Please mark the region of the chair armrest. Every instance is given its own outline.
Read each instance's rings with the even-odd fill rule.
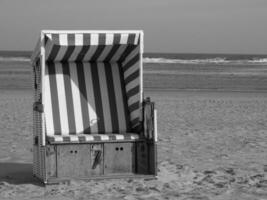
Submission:
[[[157,111],[155,108],[155,103],[150,101],[150,98],[147,98],[143,103],[143,125],[144,137],[155,142],[157,142]]]

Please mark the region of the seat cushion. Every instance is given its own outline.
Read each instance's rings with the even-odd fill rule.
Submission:
[[[84,143],[101,142],[105,142],[124,141],[132,141],[139,140],[142,138],[137,134],[131,133],[128,133],[124,134],[86,134],[70,135],[62,136],[64,135],[59,135],[47,136],[47,139],[48,143],[53,144],[72,143]]]

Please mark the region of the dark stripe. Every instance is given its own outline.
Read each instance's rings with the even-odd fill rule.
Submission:
[[[123,66],[123,70],[124,72],[128,70],[128,69],[139,61],[140,55],[138,54],[135,56]]]
[[[116,45],[118,44],[119,46],[121,38],[121,34],[117,34],[119,33],[115,34],[114,35],[113,44]]]
[[[130,119],[128,107],[126,92],[125,82],[124,81],[123,74],[122,65],[118,63],[118,65],[117,66],[120,73],[121,90],[122,92],[123,102],[124,108],[124,112],[126,123],[126,130],[127,132],[130,128]]]
[[[135,50],[135,48],[139,47],[136,45],[128,45],[125,50],[122,54],[120,58],[119,57],[119,62],[123,62],[130,53]]]
[[[131,140],[131,135],[127,134],[125,134],[124,137],[125,140]]]
[[[93,135],[94,141],[101,141],[101,136],[99,136],[95,135],[94,137]]]
[[[110,108],[111,119],[112,125],[112,132],[118,132],[119,130],[118,114],[117,109],[115,93],[113,78],[112,73],[111,67],[112,67],[110,63],[105,63],[105,68],[106,78],[108,93]]]
[[[131,119],[131,124],[133,128],[136,124],[140,124],[140,122],[139,117],[136,118],[132,120]]]
[[[116,140],[116,136],[114,135],[109,135],[109,140]]]
[[[45,46],[47,44],[48,40],[50,40],[48,36],[47,38],[47,35],[44,36],[44,40]]]
[[[99,36],[98,40],[99,39],[98,45],[106,45],[106,34],[104,33],[100,33]]]
[[[62,139],[63,137],[63,142],[70,142],[70,136],[63,136]]]
[[[91,42],[91,34],[87,33],[88,34],[83,34],[83,45],[87,45],[90,46]]]
[[[127,44],[129,44],[133,45],[135,40],[135,36],[139,36],[136,34],[129,34],[127,42]]]
[[[127,77],[125,79],[125,85],[126,85],[130,82],[139,77],[139,69],[136,70],[136,71],[131,74]]]
[[[89,51],[91,42],[91,34],[84,34],[83,37],[83,46],[76,59],[76,61],[82,61],[84,58],[87,52]]]
[[[68,46],[75,46],[75,34],[69,34],[71,33],[67,34]]]
[[[86,86],[84,74],[83,64],[82,62],[78,62],[76,65],[78,80],[80,94],[81,108],[83,121],[84,131],[86,133],[91,133],[90,126],[89,112],[87,102],[87,97]]]
[[[51,97],[52,109],[53,118],[54,128],[54,134],[57,135],[61,135],[61,128],[60,117],[59,104],[57,87],[56,76],[55,64],[54,63],[50,63],[46,66],[48,67],[48,71],[50,84]]]
[[[53,46],[49,56],[48,55],[48,59],[46,60],[50,61],[54,61],[58,53],[60,48],[59,41],[59,34],[52,34],[52,44]]]
[[[109,62],[115,54],[116,53],[120,46],[121,34],[114,34],[113,45],[110,51],[104,60],[104,62]]]
[[[139,93],[139,85],[131,89],[127,92],[127,97],[128,99],[133,96]]]
[[[68,39],[68,45],[67,50],[65,54],[62,59],[62,61],[67,61],[69,59],[75,48],[75,35],[73,34],[69,34],[67,35]]]
[[[99,34],[99,38],[97,39],[99,39],[98,46],[94,54],[91,58],[90,61],[97,61],[102,52],[106,46],[105,43],[106,38],[106,34]]]
[[[113,45],[110,51],[104,60],[104,62],[108,62],[111,61],[112,57],[114,56],[118,49],[119,49],[120,45]]]
[[[140,107],[139,102],[140,101],[138,101],[134,103],[129,106],[129,109],[130,113],[138,109],[139,109],[139,105]]]
[[[97,65],[96,63],[92,63],[91,66],[92,78],[94,93],[96,112],[98,118],[97,122],[98,126],[98,132],[101,133],[105,133],[104,118],[102,103],[102,100],[100,90],[99,76],[98,73]]]
[[[66,63],[62,63],[63,72],[64,78],[64,83],[66,99],[66,104],[67,108],[68,118],[69,134],[76,134],[76,130],[75,117],[74,110],[73,99],[71,86],[70,69],[69,63],[65,62]]]
[[[76,59],[76,63],[78,61],[83,61],[86,54],[89,50],[90,48],[90,46],[83,46]]]
[[[80,142],[85,142],[86,141],[86,137],[84,136],[78,136],[79,143]]]
[[[50,143],[56,142],[55,141],[54,137],[49,137],[47,138]]]

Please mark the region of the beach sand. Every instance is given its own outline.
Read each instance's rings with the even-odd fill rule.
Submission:
[[[158,176],[156,180],[136,179],[128,179],[89,181],[72,181],[64,184],[43,186],[32,177],[32,94],[30,90],[0,90],[0,125],[1,129],[0,152],[0,199],[31,199],[57,199],[61,200],[74,199],[178,199],[218,200],[237,199],[247,200],[256,199],[260,200],[267,199],[267,93],[196,91],[170,91],[148,90],[144,95],[149,96],[156,102],[158,113],[158,133],[159,137],[158,148]]]

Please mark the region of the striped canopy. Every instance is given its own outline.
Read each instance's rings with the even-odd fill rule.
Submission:
[[[87,134],[120,133],[135,132],[139,129],[140,123],[140,103],[142,99],[142,44],[142,31],[136,31],[131,32],[121,31],[108,32],[98,31],[81,31],[77,32],[73,31],[45,31],[42,35],[43,40],[40,40],[40,46],[44,51],[37,50],[34,54],[33,60],[41,54],[41,64],[44,68],[42,75],[42,101],[44,106],[44,110],[46,133],[49,136],[58,135]]]
[[[137,60],[140,52],[139,43],[140,45],[140,33],[75,33],[63,33],[59,34],[53,33],[48,33],[44,35],[45,47],[45,57],[47,61],[79,61],[102,62],[118,62],[122,63],[131,53]]]

